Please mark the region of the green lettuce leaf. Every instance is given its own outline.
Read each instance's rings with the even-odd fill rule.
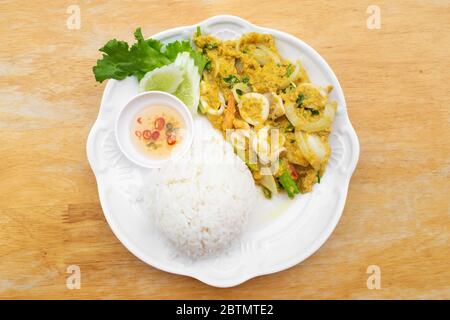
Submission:
[[[145,40],[142,34],[141,28],[137,28],[134,34],[136,41],[131,47],[124,41],[119,41],[115,39],[108,41],[99,51],[103,53],[102,59],[97,60],[97,64],[93,68],[96,81],[102,82],[107,79],[114,79],[121,80],[128,76],[135,76],[140,80],[147,72],[171,63],[175,60],[179,52],[188,52],[194,61],[200,73],[202,73],[208,60],[201,52],[197,51],[191,46],[189,41],[176,41],[168,44],[164,47],[163,43],[155,39],[149,39]]]
[[[191,47],[190,42],[187,40],[183,41],[175,41],[166,45],[165,50],[165,55],[172,61],[174,61],[179,53],[182,52],[189,52],[194,50]]]
[[[151,39],[153,41],[147,41],[144,39],[140,27],[135,31],[134,35],[137,41],[130,49],[130,55],[129,60],[134,61],[135,67],[133,74],[140,80],[147,72],[171,63],[171,62],[161,51],[162,45],[159,41]]]
[[[107,79],[113,78],[114,79],[122,79],[129,75],[133,73],[133,63],[129,59],[129,48],[126,42],[114,39],[107,42],[106,45],[99,49],[99,51],[104,53],[102,59],[97,61],[97,65],[93,69],[94,74],[97,81],[101,82]]]
[[[193,51],[195,50],[191,51],[190,50],[190,55],[193,59],[195,63],[195,64],[198,68],[199,73],[202,74],[203,71],[209,61],[209,60],[205,55],[198,51]]]
[[[198,70],[201,75],[205,67],[208,62],[208,58],[199,51],[193,49],[188,40],[183,41],[176,41],[168,44],[165,49],[165,53],[167,57],[173,61],[177,58],[178,53],[183,52],[189,52],[190,55],[198,69]]]

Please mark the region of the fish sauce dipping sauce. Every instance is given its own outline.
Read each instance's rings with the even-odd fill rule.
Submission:
[[[186,125],[179,112],[167,105],[154,105],[146,107],[137,113],[132,125],[130,134],[136,148],[143,154],[151,158],[160,159],[166,159],[170,157],[175,148],[179,147],[182,143],[184,137]]]
[[[193,121],[192,116],[186,106],[177,98],[167,93],[155,91],[140,94],[136,96],[127,103],[118,116],[116,123],[116,137],[119,147],[128,159],[141,166],[151,168],[157,168],[163,166],[166,162],[177,159],[186,153],[192,143],[193,135]]]

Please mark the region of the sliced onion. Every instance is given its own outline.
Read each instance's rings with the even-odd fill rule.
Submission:
[[[200,101],[204,110],[206,110],[206,114],[207,113],[211,115],[218,116],[224,113],[225,107],[226,104],[225,99],[221,91],[219,91],[218,94],[219,99],[220,103],[219,109],[215,109],[209,106],[209,105],[203,97],[200,98]]]
[[[239,73],[240,75],[243,70],[244,66],[241,61],[240,59],[236,59],[235,62],[235,67],[238,73]]]
[[[305,158],[315,170],[320,170],[327,162],[331,152],[329,144],[327,142],[323,142],[318,135],[314,134],[304,133],[306,132],[297,131],[295,134],[296,141],[300,150]]]
[[[219,89],[218,93],[219,101],[221,106],[225,106],[226,104],[225,98],[222,92]]]
[[[242,129],[248,131],[250,130],[250,126],[246,121],[239,119],[235,118],[233,121],[233,126],[237,129]]]
[[[210,108],[206,109],[206,112],[211,115],[217,116],[222,115],[225,109],[225,107],[221,105],[219,109],[214,109]]]
[[[295,81],[301,69],[301,65],[300,61],[297,61],[295,64],[295,68],[291,75],[290,74],[289,78],[291,81]]]
[[[266,188],[271,191],[272,194],[278,194],[278,191],[276,183],[274,178],[273,175],[262,175],[262,177],[259,181],[260,184]]]
[[[257,131],[258,132],[251,138],[251,144],[253,149],[257,154],[261,163],[266,164],[277,160],[281,152],[285,151],[286,149],[284,146],[285,138],[282,134],[280,137],[280,142],[275,145],[271,145],[268,140],[269,136],[269,132],[270,128],[266,126]],[[279,138],[277,137],[271,136],[271,140]]]
[[[227,137],[229,141],[234,148],[239,151],[244,151],[246,148],[246,138],[248,138],[249,133],[244,131],[248,131],[246,130],[234,130],[236,131],[232,131],[230,135],[228,136]]]
[[[319,119],[315,121],[309,121],[304,118],[297,113],[296,107],[293,103],[289,103],[285,105],[286,116],[293,126],[297,129],[302,130],[308,132],[316,132],[329,129],[330,128],[335,116],[337,105],[338,104],[334,101],[326,104],[323,113]]]
[[[231,91],[236,101],[239,103],[240,99],[240,95],[237,92],[237,90],[240,90],[244,93],[242,94],[249,93],[250,91],[250,89],[248,85],[244,83],[238,83],[234,85]]]
[[[281,63],[280,59],[274,52],[264,45],[257,45],[253,53],[254,56],[260,65],[264,65],[269,61],[266,59],[270,58],[276,63],[274,64],[279,64]]]
[[[268,133],[269,127],[265,126],[256,132],[251,138],[251,144],[254,151],[256,152],[262,163],[267,163],[269,154],[270,146],[268,142]]]
[[[286,116],[289,121],[294,127],[298,127],[300,122],[301,122],[300,116],[297,113],[296,106],[291,102],[290,102],[286,104],[285,107]]]
[[[272,152],[269,159],[268,158],[269,162],[273,162],[279,159],[280,154],[286,150],[286,148],[284,147],[280,147],[282,148],[279,148]]]
[[[268,92],[270,93],[265,93],[264,96],[268,99],[270,106],[270,115],[272,119],[275,119],[285,114],[285,110],[283,101],[281,97],[275,93],[273,92]]]

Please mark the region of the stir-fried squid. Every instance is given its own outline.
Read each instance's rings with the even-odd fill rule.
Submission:
[[[328,138],[337,108],[337,103],[328,99],[333,87],[323,87],[312,84],[300,61],[290,62],[279,55],[273,37],[268,34],[247,33],[237,40],[221,41],[210,35],[195,34],[194,39],[195,45],[208,57],[209,62],[204,71],[200,88],[200,109],[217,129],[222,130],[237,153],[250,169],[257,184],[263,187],[264,194],[269,197],[283,188],[291,198],[300,193],[309,192],[314,184],[320,181],[331,153]]]

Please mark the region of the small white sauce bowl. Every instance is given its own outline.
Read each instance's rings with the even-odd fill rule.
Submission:
[[[140,166],[148,168],[158,168],[169,162],[178,159],[186,153],[191,147],[193,139],[193,130],[194,126],[192,114],[181,100],[170,94],[158,91],[147,91],[139,94],[135,96],[123,107],[118,116],[115,123],[115,134],[118,145],[123,154],[131,161]],[[173,150],[172,155],[166,159],[153,159],[146,156],[137,150],[133,143],[131,135],[133,122],[140,111],[145,108],[153,106],[160,106],[162,105],[172,108],[180,114],[186,126],[184,136],[179,147]]]

